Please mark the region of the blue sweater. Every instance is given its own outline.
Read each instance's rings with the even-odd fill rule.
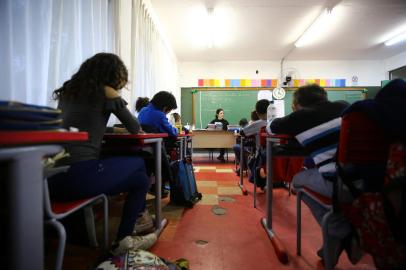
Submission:
[[[141,125],[147,125],[156,129],[158,132],[163,133],[168,133],[169,136],[174,136],[174,137],[178,135],[178,130],[170,124],[165,114],[165,113],[158,109],[152,104],[150,103],[149,105],[145,107],[139,112],[138,119]]]

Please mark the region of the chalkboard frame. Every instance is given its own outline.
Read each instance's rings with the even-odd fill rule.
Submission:
[[[193,87],[191,88],[192,98],[192,121],[193,125],[196,125],[196,100],[195,95],[200,91],[223,91],[227,90],[236,91],[256,91],[267,90],[271,91],[276,87]],[[322,87],[327,91],[361,91],[363,95],[363,99],[366,99],[367,97],[368,90],[364,87]],[[298,87],[285,87],[283,88],[287,91],[294,91],[298,89]]]

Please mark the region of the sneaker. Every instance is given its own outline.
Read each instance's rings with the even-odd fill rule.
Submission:
[[[157,240],[157,237],[155,233],[153,233],[143,236],[127,236],[121,240],[117,243],[113,243],[111,252],[114,256],[121,255],[125,253],[130,249],[138,249],[147,250],[154,245]]]
[[[148,210],[146,209],[145,211],[141,213],[141,215],[137,218],[136,223],[133,230],[133,235],[140,234],[148,232],[148,233],[152,232],[155,228],[154,229],[153,217],[150,215]]]

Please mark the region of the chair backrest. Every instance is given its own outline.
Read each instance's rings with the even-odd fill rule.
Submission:
[[[384,131],[371,119],[366,114],[359,112],[352,112],[343,116],[342,121],[339,141],[338,162],[364,165],[379,163],[386,163],[388,156],[390,142],[386,136]]]
[[[390,144],[390,138],[378,124],[364,113],[358,112],[351,112],[343,116],[340,133],[337,161],[339,166],[338,172],[343,180],[343,183],[348,185],[351,190],[351,182],[363,178],[365,191],[377,192],[382,190],[384,179]],[[357,193],[352,190],[353,194]]]

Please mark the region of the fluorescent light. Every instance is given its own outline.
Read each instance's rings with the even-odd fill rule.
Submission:
[[[315,39],[315,37],[319,36],[321,31],[326,26],[326,22],[328,21],[331,14],[331,9],[325,9],[320,15],[306,30],[299,38],[295,43],[295,46],[298,47],[304,46],[309,44],[309,43]]]
[[[390,46],[402,41],[406,40],[406,31],[404,32],[399,34],[388,40],[384,43],[386,46]]]
[[[214,41],[215,24],[214,9],[212,8],[208,8],[207,13],[207,46],[208,48],[212,48],[214,45],[215,39]]]

